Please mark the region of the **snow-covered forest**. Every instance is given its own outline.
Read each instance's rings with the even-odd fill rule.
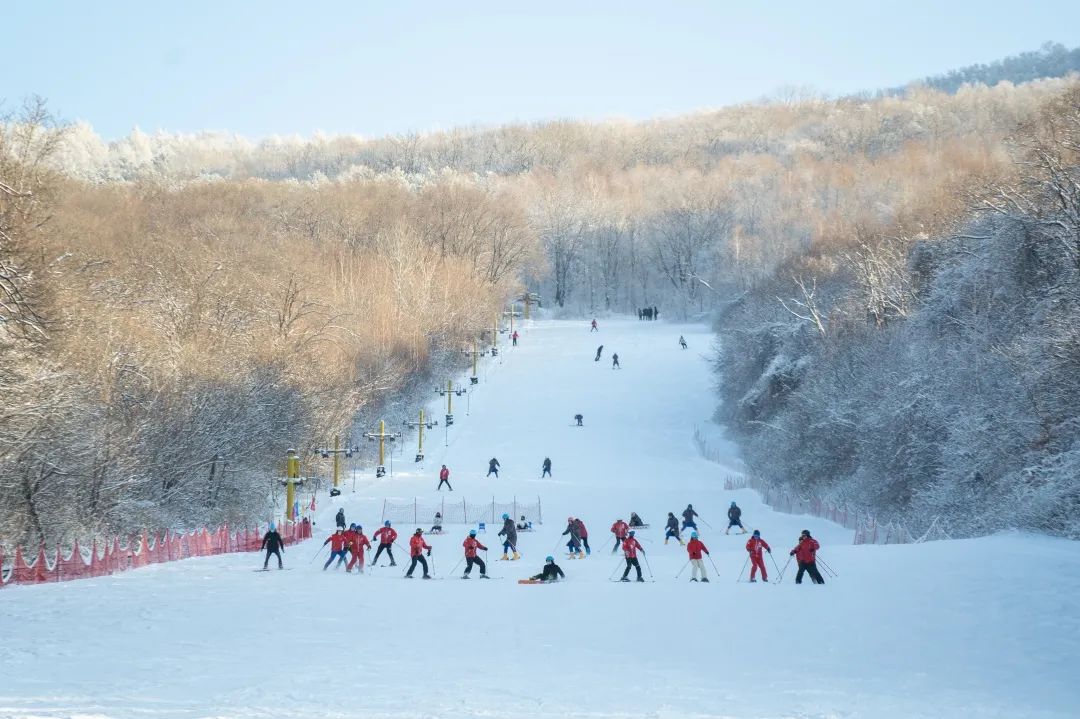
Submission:
[[[566,316],[620,313],[655,305],[666,319],[718,318],[721,414],[743,443],[749,467],[769,480],[912,519],[943,515],[957,534],[1017,525],[1076,535],[1080,492],[1075,469],[1080,346],[1074,330],[1078,310],[1080,94],[1072,78],[971,86],[949,93],[923,87],[876,99],[779,96],[770,101],[644,123],[557,122],[372,139],[337,137],[247,139],[211,133],[190,136],[140,133],[106,143],[87,126],[57,123],[34,101],[0,128],[1,385],[6,401],[0,412],[0,534],[30,541],[65,531],[183,525],[258,515],[281,445],[314,446],[401,392],[426,391],[437,367],[463,362],[462,343],[488,326],[515,293],[535,290]]]

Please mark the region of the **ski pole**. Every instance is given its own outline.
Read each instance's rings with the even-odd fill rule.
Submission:
[[[773,563],[777,573],[778,577],[777,583],[779,583],[779,578],[782,578],[782,573],[779,568],[771,552],[768,552],[770,558]]]
[[[609,576],[609,581],[613,580],[619,569],[622,564],[621,562],[617,563],[613,571]]]
[[[826,563],[821,559],[819,554],[816,558],[817,563],[821,565],[830,575],[834,577],[838,577],[838,574]]]
[[[782,579],[785,574],[787,569],[792,561],[792,558],[789,554],[789,558],[785,564],[784,568],[780,572],[779,578],[777,583],[782,582]]]
[[[706,556],[708,556],[710,562],[714,568],[715,573],[716,571],[716,573],[718,577],[720,573],[718,568],[715,564],[715,562],[712,558],[710,553],[706,553]]]
[[[707,527],[711,530],[714,528],[703,518],[699,514],[696,519],[700,520]]]
[[[646,566],[649,572],[650,579],[655,579],[651,567],[647,558],[647,554],[643,550],[642,557],[645,561]]]
[[[689,558],[682,568],[675,577],[677,580],[685,570],[690,564]]]
[[[745,570],[747,565],[749,562],[749,555],[748,555],[740,572],[737,579],[737,582],[742,582],[741,578]]]
[[[317,552],[312,558],[309,562],[309,564],[314,562],[315,559],[319,557],[319,556],[327,546],[325,543],[324,545],[319,548]]]

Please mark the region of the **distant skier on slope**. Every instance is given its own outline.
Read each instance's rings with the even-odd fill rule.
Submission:
[[[735,501],[732,501],[727,514],[728,514],[729,523],[727,529],[725,530],[725,534],[729,534],[731,528],[737,526],[742,529],[742,533],[748,533],[741,521],[741,516],[742,510],[737,505]]]
[[[693,509],[692,504],[688,504],[687,508],[682,513],[683,518],[682,531],[686,531],[688,528],[696,530],[697,528],[694,518],[698,516],[698,513]]]
[[[276,529],[275,524],[271,523],[262,540],[261,548],[266,550],[266,554],[263,569],[267,569],[270,558],[274,554],[277,558],[279,569],[283,569],[283,563],[282,556],[284,552],[284,543],[282,538]]]
[[[481,544],[477,538],[477,530],[472,528],[463,543],[466,565],[462,579],[468,579],[474,564],[478,566],[480,571],[479,578],[488,578],[486,574],[486,566],[483,560],[477,556],[477,550],[489,551],[487,547]]]
[[[501,466],[497,458],[494,457],[489,460],[489,468],[486,476],[491,476],[493,473],[498,479],[499,475],[499,467]]]
[[[510,518],[509,514],[502,514],[503,526],[497,536],[505,537],[503,547],[504,553],[500,559],[512,561],[520,559],[520,556],[516,548],[517,538],[517,530],[513,520]],[[507,556],[509,551],[512,551],[512,557]]]
[[[339,529],[345,530],[346,524],[344,509],[342,506],[338,511],[335,517],[336,525]]]
[[[641,567],[637,557],[637,552],[645,553],[644,549],[635,537],[635,533],[632,529],[628,534],[622,545],[623,550],[626,563],[626,567],[620,581],[629,582],[628,576],[632,567],[636,569],[637,581],[644,582]]]
[[[594,332],[598,331],[598,324],[596,318],[592,319],[590,328],[590,332]]]
[[[668,512],[668,516],[665,528],[665,544],[667,544],[670,538],[676,538],[681,546],[685,542],[681,539],[679,525],[679,521],[672,512]]]
[[[511,337],[512,341],[512,346],[516,347],[518,343],[519,335],[517,331],[516,330],[512,333]]]
[[[355,525],[351,539],[350,549],[352,555],[345,571],[350,572],[354,565],[358,564],[358,569],[359,573],[363,574],[365,565],[365,548],[369,550],[372,545],[368,538],[364,535],[362,525]]]
[[[623,540],[624,541],[629,530],[629,527],[626,522],[619,518],[613,524],[610,529],[610,532],[614,534],[615,539],[615,543],[611,552],[613,554],[617,552],[622,545]]]
[[[755,529],[751,537],[746,544],[746,549],[749,553],[751,562],[750,582],[756,582],[755,575],[760,568],[762,582],[768,582],[767,575],[767,570],[763,558],[762,549],[771,555],[771,547],[761,538],[760,531]]]
[[[618,354],[614,353],[612,356],[613,363],[612,364],[612,369],[621,369],[619,362]]]
[[[441,488],[444,482],[450,491],[454,491],[449,481],[450,471],[444,463],[439,471],[439,483],[437,487],[437,491],[441,491]]]
[[[565,575],[563,571],[555,562],[554,557],[548,555],[545,560],[545,564],[541,573],[530,577],[531,580],[538,580],[546,582],[554,582],[560,579],[565,579]]]
[[[552,464],[550,458],[545,457],[542,464],[542,474],[541,478],[545,477],[552,477],[551,470]]]
[[[795,580],[795,584],[801,584],[804,572],[809,573],[812,582],[816,584],[824,584],[824,580],[817,569],[816,562],[816,552],[820,547],[819,543],[811,537],[809,530],[802,530],[798,544],[788,555],[794,556],[798,564],[798,570]]]
[[[574,418],[576,422],[576,426],[583,426],[583,415],[579,413],[574,415]]]
[[[346,538],[342,528],[337,528],[334,533],[324,541],[324,546],[331,543],[331,553],[323,568],[324,570],[328,569],[335,559],[339,560],[335,568],[336,569],[346,562]]]
[[[584,559],[584,554],[581,550],[581,541],[577,524],[574,517],[570,516],[567,521],[567,526],[561,536],[569,536],[567,547],[569,552],[568,559]]]
[[[680,335],[679,340],[678,339],[680,345],[683,350],[686,350],[688,346],[686,341],[682,335]]]
[[[374,566],[385,549],[390,561],[390,566],[396,566],[392,551],[392,545],[396,540],[398,535],[396,531],[392,529],[390,520],[385,520],[383,526],[374,533],[372,538],[380,542],[372,562]]]
[[[417,528],[409,541],[411,564],[405,575],[406,578],[411,578],[418,562],[421,564],[423,569],[423,579],[431,579],[429,568],[423,553],[425,549],[429,558],[431,555],[432,547],[427,544],[423,537],[423,529]]]
[[[600,345],[597,350],[596,353],[596,357],[595,355],[594,361],[598,362],[601,358],[604,345]]]
[[[686,546],[692,567],[692,574],[691,581],[698,581],[697,576],[700,571],[701,576],[701,582],[709,582],[702,554],[709,554],[709,550],[698,538],[698,532],[693,531],[689,542]]]
[[[591,555],[591,549],[588,542],[588,531],[581,518],[575,518],[575,523],[578,530],[578,535],[584,548],[586,556]]]

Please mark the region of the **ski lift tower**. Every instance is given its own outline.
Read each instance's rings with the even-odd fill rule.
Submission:
[[[452,380],[448,380],[446,389],[436,389],[436,392],[441,396],[447,397],[447,412],[445,418],[445,428],[451,426],[454,422],[452,406],[452,400],[455,395],[459,397],[467,393],[467,389],[462,387],[454,388]]]
[[[296,510],[296,487],[304,485],[306,479],[300,476],[301,462],[295,449],[291,448],[286,450],[285,477],[279,480],[286,490],[285,520],[294,522],[299,520]]]
[[[385,444],[387,441],[392,442],[400,437],[400,433],[387,433],[385,430],[385,421],[380,420],[379,425],[379,432],[370,432],[363,435],[370,441],[374,441],[377,439],[379,443],[379,455],[378,464],[376,470],[376,478],[380,478],[386,476],[385,459]]]
[[[514,316],[521,316],[521,313],[516,310],[515,307],[516,301],[511,304],[509,309],[504,311],[502,314],[509,317],[509,334],[512,336],[514,332]]]
[[[340,484],[340,458],[342,454],[347,459],[352,459],[354,453],[359,453],[359,447],[353,446],[348,446],[343,449],[340,446],[339,436],[335,436],[333,448],[318,448],[314,451],[320,454],[321,458],[326,459],[333,455],[333,484],[330,490],[330,496],[335,497],[341,495]]]
[[[520,298],[524,305],[523,316],[525,320],[531,319],[531,305],[535,304],[535,305],[542,308],[542,298],[538,293],[530,292],[524,292]]]
[[[424,432],[425,428],[430,430],[439,423],[434,420],[425,420],[425,411],[421,409],[419,415],[419,421],[405,421],[403,426],[418,429],[418,447],[414,462],[419,463],[424,460],[423,446]]]
[[[472,373],[469,379],[471,385],[477,385],[479,381],[478,372],[478,357],[486,354],[486,350],[479,350],[478,341],[474,339],[472,349],[467,349],[463,350],[463,354],[472,358]]]

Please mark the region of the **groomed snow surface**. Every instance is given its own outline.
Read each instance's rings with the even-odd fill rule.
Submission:
[[[851,532],[818,519],[773,513],[750,491],[724,492],[722,477],[740,468],[735,456],[726,467],[701,459],[692,442],[693,427],[707,423],[715,405],[707,359],[712,338],[702,327],[606,320],[594,334],[585,322],[538,321],[522,327],[521,345],[482,367],[482,383],[455,404],[456,421],[445,449],[442,426],[431,433],[426,465],[412,465],[412,440],[406,440],[392,477],[376,481],[368,468],[336,503],[321,495],[316,539],[287,551],[287,572],[256,573],[261,555],[237,554],[155,566],[106,578],[0,590],[0,717],[591,717],[1077,717],[1080,709],[1080,545],[1039,536],[1010,535],[910,546],[851,546]],[[360,575],[321,570],[321,559],[311,563],[339,505],[371,535],[385,498],[436,500],[436,474],[443,461],[452,469],[453,498],[478,502],[542,496],[545,522],[538,532],[520,535],[521,562],[500,562],[495,528],[480,537],[490,549],[492,581],[459,580],[460,568],[444,581],[403,580],[404,563]],[[760,528],[782,567],[800,529],[809,528],[822,544],[821,555],[840,575],[823,586],[793,584],[791,570],[780,585],[737,583],[746,537],[722,533],[729,501],[739,501],[747,528]],[[691,501],[712,528],[701,532],[720,571],[708,585],[689,582],[684,548],[662,543],[662,520]],[[621,560],[610,553],[610,524],[634,510],[653,526],[641,535],[656,583],[622,584],[607,580]],[[581,516],[590,532],[593,555],[584,561],[566,561],[559,535],[568,515]],[[447,525],[447,534],[430,538],[438,578],[459,560],[467,526]],[[539,571],[547,554],[554,553],[569,577],[561,584],[521,586],[514,580]],[[501,479],[483,477],[492,455],[502,462]],[[538,479],[543,456],[553,459],[554,479]],[[416,526],[398,524],[402,543]],[[445,413],[433,393],[432,414]],[[624,368],[610,369],[613,350]],[[571,426],[580,411],[586,426]],[[679,350],[680,333],[691,349]],[[592,360],[602,342],[603,360]]]

